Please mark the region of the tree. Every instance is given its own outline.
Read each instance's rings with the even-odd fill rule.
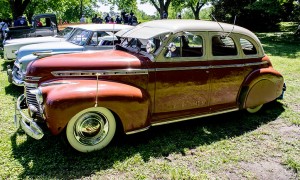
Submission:
[[[110,4],[110,5],[114,6],[116,5],[120,11],[121,10],[127,12],[133,11],[133,12],[137,10],[137,1],[135,0],[100,0],[98,1],[106,5]]]
[[[236,24],[245,27],[254,31],[268,31],[272,30],[273,31],[278,30],[278,21],[279,23],[282,11],[282,7],[280,4],[279,0],[250,0],[252,1],[246,0],[213,0],[214,9],[213,13],[218,21],[228,22],[229,23],[233,23],[235,15],[237,18]]]
[[[0,0],[0,18],[3,19],[11,18],[11,12],[9,8],[6,7],[9,7],[9,2],[6,0]]]
[[[207,3],[208,3],[208,0],[173,0],[172,2],[172,6],[179,7],[187,8],[191,9],[194,15],[194,18],[197,20],[201,19],[200,18],[200,11],[203,6]]]
[[[168,15],[168,11],[171,1],[172,0],[141,0],[141,3],[145,3],[148,2],[152,4],[156,9],[159,12],[161,20],[163,17],[164,10]]]
[[[27,7],[31,0],[6,0],[9,2],[10,8],[12,12],[13,19],[17,19],[17,17],[22,16],[24,13]]]

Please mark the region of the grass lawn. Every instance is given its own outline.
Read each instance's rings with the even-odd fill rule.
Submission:
[[[87,154],[78,153],[65,147],[59,137],[47,136],[38,141],[26,136],[21,130],[17,131],[13,125],[14,105],[14,99],[22,93],[23,89],[9,84],[6,75],[6,66],[9,64],[0,59],[0,139],[0,179],[131,179],[300,179],[300,173],[300,40],[292,37],[290,33],[262,33],[258,34],[263,44],[265,50],[272,60],[273,66],[284,75],[287,88],[284,100],[266,104],[258,114],[249,114],[244,111],[237,112],[151,128],[149,131],[124,137],[120,139],[101,151]]]

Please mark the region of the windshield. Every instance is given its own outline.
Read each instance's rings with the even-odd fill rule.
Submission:
[[[87,42],[89,38],[89,35],[93,32],[87,31],[89,30],[77,29],[68,40],[68,42],[70,42],[74,44],[82,46],[87,44]]]
[[[130,51],[140,52],[144,52],[147,53],[146,47],[149,42],[152,42],[155,46],[155,50],[152,52],[154,53],[159,49],[163,42],[168,36],[168,34],[161,34],[163,35],[156,36],[152,38],[146,39],[137,38],[133,38],[127,37],[129,38],[124,38],[124,39],[120,45],[121,46],[124,48],[128,49]]]
[[[70,36],[72,31],[74,28],[70,27],[66,27],[66,28],[62,30],[57,33],[57,37],[62,37],[66,39]]]

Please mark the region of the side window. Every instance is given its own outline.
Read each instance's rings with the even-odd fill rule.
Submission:
[[[249,40],[242,38],[241,37],[240,42],[241,46],[243,51],[245,55],[253,55],[257,54],[257,51],[255,47]]]
[[[99,40],[98,39],[97,32],[93,32],[93,33],[92,37],[89,43],[88,44],[88,45],[95,46],[98,44]]]
[[[93,32],[93,33],[92,37],[87,45],[93,46],[102,45],[104,44],[100,43],[98,42],[101,42],[103,40],[102,37],[107,36],[109,36],[109,34],[105,32]]]
[[[170,43],[168,47],[168,51],[166,52],[165,57],[199,57],[203,56],[203,40],[201,36],[188,32],[183,35],[178,36],[174,38],[172,42]]]
[[[36,23],[36,27],[38,28],[49,27],[51,26],[51,22],[50,18],[40,18],[35,20],[37,21],[34,23]]]
[[[228,37],[223,37],[219,35],[216,35],[212,37],[212,52],[213,56],[232,56],[237,55],[237,49],[235,44],[232,38]]]

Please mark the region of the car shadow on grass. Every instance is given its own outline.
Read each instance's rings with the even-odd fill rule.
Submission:
[[[13,84],[9,84],[9,85],[5,87],[5,93],[8,95],[10,95],[14,98],[18,98],[18,96],[20,96],[24,91],[24,87],[22,86],[17,86]]]
[[[1,64],[2,66],[2,71],[7,71],[7,66],[10,65],[11,67],[12,68],[14,64],[14,62],[5,62]]]
[[[244,111],[235,112],[204,118],[155,127],[150,128],[148,131],[141,133],[132,135],[124,136],[115,140],[112,144],[100,151],[86,154],[77,152],[65,146],[58,136],[45,136],[42,140],[38,141],[26,136],[22,131],[16,132],[11,138],[13,152],[13,156],[23,167],[24,171],[19,176],[20,179],[27,178],[31,179],[40,178],[63,179],[78,178],[82,178],[103,170],[114,168],[117,161],[121,163],[136,155],[140,156],[146,163],[151,157],[158,158],[163,158],[172,153],[178,153],[184,155],[185,149],[193,149],[202,146],[208,145],[221,140],[233,138],[254,130],[261,126],[277,119],[280,114],[284,111],[283,105],[279,102],[274,101],[265,105],[261,111],[256,114],[250,114]],[[19,143],[18,138],[28,138],[24,142]]]

